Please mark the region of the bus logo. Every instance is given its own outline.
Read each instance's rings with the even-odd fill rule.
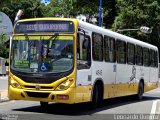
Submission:
[[[41,86],[39,85],[37,85],[35,86],[36,90],[40,90]]]

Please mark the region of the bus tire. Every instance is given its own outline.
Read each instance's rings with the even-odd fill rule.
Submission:
[[[139,84],[138,90],[137,99],[140,101],[143,99],[144,87],[142,80]]]
[[[103,95],[102,86],[99,84],[95,84],[93,91],[92,97],[91,106],[92,109],[96,109],[99,104],[100,103],[101,103],[103,99]]]
[[[47,108],[48,106],[48,102],[42,102],[40,101],[41,108]]]

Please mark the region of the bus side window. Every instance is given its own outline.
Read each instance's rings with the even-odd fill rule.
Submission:
[[[115,62],[116,61],[115,56],[115,52],[116,54],[115,49],[115,39],[107,36],[104,36],[104,51],[105,61],[108,62]]]
[[[158,67],[158,52],[157,51],[153,52],[155,53],[154,56],[154,66],[157,67]]]
[[[128,64],[134,65],[135,63],[135,48],[134,44],[128,43],[127,46],[127,60]]]
[[[118,40],[117,40],[116,44],[117,54],[116,53],[117,57],[117,63],[125,64],[126,62],[126,43],[122,41]]]
[[[154,67],[154,51],[152,50],[150,50],[150,66],[153,67]]]
[[[137,45],[136,48],[136,64],[140,66],[144,65],[143,64],[143,52],[142,47]]]
[[[93,40],[92,45],[92,54],[93,60],[98,61],[103,61],[103,36],[102,35],[97,33],[93,33],[92,36],[92,42]]]
[[[148,67],[149,65],[150,67],[150,59],[149,52],[150,52],[148,48],[143,48],[143,62],[144,66]]]
[[[84,34],[78,34],[77,47],[77,60],[81,61],[85,61],[89,68],[91,64],[91,49],[90,45],[91,41],[90,43],[90,37],[86,35],[84,37]]]
[[[153,67],[158,67],[158,60],[157,51],[155,51],[151,49],[150,52],[150,66]]]

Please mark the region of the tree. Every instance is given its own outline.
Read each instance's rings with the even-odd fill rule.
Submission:
[[[32,18],[39,17],[43,17],[43,12],[42,7],[40,1],[41,0],[16,0],[18,1],[12,0],[8,0],[4,2],[1,3],[3,4],[1,8],[0,7],[0,11],[1,11],[7,14],[8,16],[9,14],[9,16],[13,23],[15,18],[15,17],[19,9],[22,9],[24,12],[21,18],[23,19],[24,18]]]
[[[75,15],[77,11],[75,9],[75,4],[77,3],[76,0],[52,0],[51,3],[46,6],[44,6],[44,10],[45,12],[44,16],[49,17],[62,16],[66,17],[70,17],[77,16]]]
[[[112,26],[114,31],[116,31],[118,29],[136,29],[141,27],[142,26],[147,26],[153,29],[153,32],[150,34],[146,34],[139,31],[131,31],[123,32],[123,34],[139,39],[146,42],[150,43],[154,45],[157,45],[157,43],[160,43],[160,38],[158,35],[158,31],[160,31],[156,29],[158,28],[157,26],[160,21],[160,14],[159,16],[160,10],[160,1],[147,0],[143,1],[139,0],[117,0],[117,9],[118,15],[115,20],[113,26]],[[160,49],[160,46],[158,46],[159,47]]]
[[[95,0],[52,0],[51,3],[43,7],[45,12],[44,11],[45,15],[43,16],[50,17],[60,16],[69,17],[75,17],[81,14],[84,14],[89,19],[93,17],[98,17],[99,9],[99,1]],[[115,9],[115,0],[106,0],[108,1],[103,0],[103,9],[104,23],[107,27],[111,27],[111,24],[112,26],[116,14]]]

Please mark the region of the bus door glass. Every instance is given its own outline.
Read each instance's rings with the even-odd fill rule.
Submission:
[[[78,84],[85,85],[90,84],[91,82],[91,68],[90,70],[91,62],[91,45],[90,36],[88,35],[82,34],[78,34],[77,45],[77,86]]]

